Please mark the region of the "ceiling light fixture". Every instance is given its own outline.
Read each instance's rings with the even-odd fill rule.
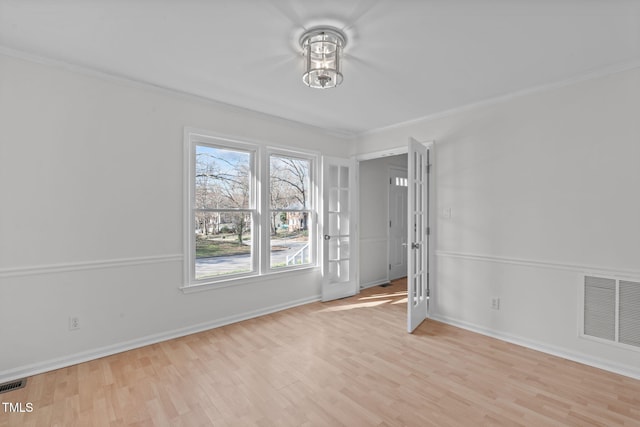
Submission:
[[[342,52],[347,40],[345,34],[335,27],[315,27],[305,32],[300,39],[300,44],[303,49],[305,57],[305,72],[303,76],[303,81],[308,87],[323,89],[332,88],[337,86],[342,83],[343,77],[341,70]]]

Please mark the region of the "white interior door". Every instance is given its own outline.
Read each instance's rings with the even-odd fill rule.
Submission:
[[[429,152],[424,145],[411,138],[409,142],[408,159],[408,243],[407,247],[408,269],[407,279],[408,293],[408,332],[413,332],[428,315],[428,291],[429,269],[428,257],[429,247],[428,233],[429,221],[429,200],[428,195],[429,181]]]
[[[401,169],[391,168],[389,171],[389,235],[388,244],[389,266],[389,280],[393,280],[407,276],[407,252],[406,248],[407,236],[407,195],[408,181],[406,169]]]
[[[352,191],[355,187],[355,167],[354,162],[349,160],[323,157],[323,275],[322,300],[327,301],[350,296],[356,294],[358,289],[355,274],[357,263],[353,244],[354,234],[354,222],[351,218],[354,214],[355,202]]]

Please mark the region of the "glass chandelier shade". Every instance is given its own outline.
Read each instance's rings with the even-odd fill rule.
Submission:
[[[300,39],[300,43],[305,55],[305,71],[303,75],[303,81],[308,87],[323,89],[332,88],[337,86],[342,83],[343,77],[341,69],[342,65],[342,51],[346,43],[346,37],[340,30],[330,27],[316,27],[305,32]]]

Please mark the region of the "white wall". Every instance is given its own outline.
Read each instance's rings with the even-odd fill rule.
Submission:
[[[422,141],[436,140],[435,176],[437,191],[437,276],[431,307],[435,318],[575,359],[640,377],[640,352],[615,347],[578,337],[579,291],[585,270],[640,278],[640,68],[503,100],[365,135],[359,142],[358,151],[364,153],[400,146],[410,135]],[[501,297],[501,310],[491,310],[491,297]],[[451,219],[444,218],[442,210],[451,207]]]
[[[316,130],[266,116],[128,82],[0,55],[0,306],[0,381],[63,365],[312,300],[320,295],[320,274],[317,269],[195,294],[180,293],[182,276],[183,128],[188,126],[242,138],[320,151],[333,156],[346,157],[353,146]],[[68,316],[79,316],[81,328],[71,333],[68,329]]]
[[[407,155],[405,154],[363,161],[359,163],[359,255],[360,287],[368,287],[388,282],[389,277],[388,272],[388,223],[389,201],[388,197],[389,185],[389,168],[393,166],[407,169]]]

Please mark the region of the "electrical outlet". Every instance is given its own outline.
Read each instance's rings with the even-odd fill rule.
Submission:
[[[79,329],[80,328],[79,317],[69,317],[69,329],[70,331]]]
[[[491,308],[495,310],[499,310],[500,308],[500,298],[494,297],[491,301]]]

